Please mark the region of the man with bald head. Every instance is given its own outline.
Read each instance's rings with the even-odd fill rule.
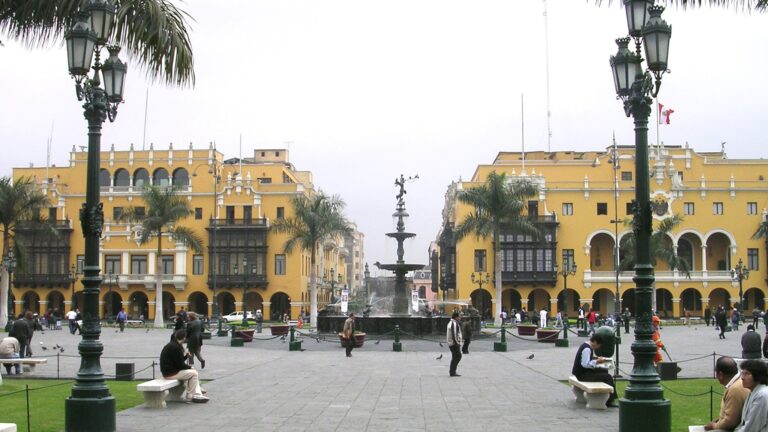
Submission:
[[[715,372],[716,378],[725,388],[722,400],[720,414],[718,418],[704,426],[704,429],[710,431],[731,431],[738,426],[741,420],[742,410],[750,391],[742,385],[742,382],[736,362],[732,358],[723,356],[718,359],[715,366]]]

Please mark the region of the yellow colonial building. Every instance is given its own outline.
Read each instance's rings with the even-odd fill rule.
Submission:
[[[163,316],[167,319],[182,307],[207,316],[212,316],[214,296],[222,315],[245,308],[251,311],[261,308],[268,319],[288,313],[295,318],[301,310],[309,310],[310,255],[298,249],[287,255],[282,249],[288,235],[270,232],[271,221],[292,215],[291,198],[316,193],[311,172],[298,170],[290,163],[287,149],[255,149],[252,157],[227,159],[211,145],[197,150],[190,143],[189,148],[156,150],[151,144],[148,150],[117,150],[113,147],[101,154],[100,188],[105,218],[99,254],[103,277],[100,311],[103,316],[113,316],[122,308],[134,319],[154,319],[157,241],[139,244],[140,224],[123,220],[120,215],[128,206],[143,210],[143,185],[173,186],[190,204],[194,214],[178,223],[194,230],[204,241],[204,250],[198,253],[169,237],[162,241]],[[80,282],[84,257],[84,243],[78,213],[85,200],[87,153],[73,149],[65,166],[13,169],[13,178],[30,177],[40,191],[49,197],[51,206],[45,215],[55,225],[58,235],[20,226],[16,233],[17,241],[24,244],[25,253],[13,277],[11,294],[16,315],[26,309],[41,313],[49,309],[68,310],[82,303],[82,286]],[[343,238],[325,241],[318,252],[319,302],[321,306],[331,298],[331,285],[339,288],[347,283],[347,251]]]
[[[705,308],[719,305],[728,306],[739,302],[740,283],[730,272],[740,260],[751,271],[742,288],[745,310],[765,309],[766,277],[766,240],[752,238],[766,217],[768,204],[768,160],[729,159],[724,152],[698,153],[688,146],[652,146],[650,153],[650,173],[635,173],[634,147],[609,148],[605,151],[521,152],[501,152],[491,164],[478,166],[471,180],[451,183],[446,194],[441,229],[437,239],[439,246],[440,287],[456,299],[469,300],[483,313],[494,313],[496,301],[493,281],[494,265],[492,239],[470,235],[457,242],[453,233],[471,208],[455,199],[459,192],[482,184],[490,172],[505,173],[510,182],[527,179],[539,186],[539,194],[528,202],[527,214],[543,231],[539,239],[502,230],[500,241],[502,257],[502,306],[507,309],[566,311],[572,318],[580,303],[604,314],[614,312],[617,290],[623,307],[634,309],[634,284],[630,270],[615,274],[616,242],[632,231],[626,220],[631,218],[635,175],[649,175],[655,227],[662,221],[678,214],[684,219],[669,232],[665,239],[689,265],[689,273],[669,268],[661,258],[656,261],[656,308],[662,316],[679,317],[685,308],[694,316],[702,316]],[[575,263],[575,273],[563,276],[563,268],[570,268]]]

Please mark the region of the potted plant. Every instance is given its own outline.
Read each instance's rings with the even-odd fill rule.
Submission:
[[[546,328],[536,329],[535,331],[537,338],[539,342],[554,343],[558,338],[560,330],[552,327],[548,327]]]
[[[243,342],[252,342],[253,340],[253,336],[255,331],[254,329],[242,328],[234,328],[234,337],[238,337],[243,339]]]
[[[518,335],[523,336],[533,336],[536,334],[537,326],[532,324],[518,324],[517,327]]]
[[[280,323],[278,324],[272,324],[270,327],[271,334],[274,336],[282,335],[286,335],[288,333],[289,329],[290,326],[288,324]]]
[[[354,346],[355,348],[359,348],[363,346],[365,339],[366,333],[356,331],[354,334],[355,345]],[[338,333],[341,344],[340,343],[341,348],[346,346],[346,339],[343,335],[342,333]]]

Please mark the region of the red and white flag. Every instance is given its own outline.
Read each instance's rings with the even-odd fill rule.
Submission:
[[[663,104],[658,103],[658,116],[659,124],[666,125],[670,125],[670,118],[674,111],[673,109],[669,108],[665,109]]]

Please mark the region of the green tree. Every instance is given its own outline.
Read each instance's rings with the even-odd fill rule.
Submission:
[[[157,237],[156,268],[155,309],[154,326],[159,329],[164,327],[162,296],[163,290],[162,243],[164,234],[172,240],[185,243],[196,253],[200,253],[203,249],[203,241],[192,229],[177,225],[178,222],[190,216],[194,213],[186,198],[177,194],[175,188],[171,187],[150,185],[146,187],[142,195],[143,200],[146,205],[146,209],[133,206],[126,209],[123,214],[122,219],[141,222],[141,230],[139,236],[139,243],[144,244],[151,241],[153,237]]]
[[[480,186],[467,189],[458,193],[457,197],[460,202],[473,206],[474,210],[464,217],[455,233],[457,241],[472,233],[479,238],[492,238],[494,251],[494,277],[496,306],[495,315],[495,321],[500,324],[502,283],[502,260],[499,237],[502,230],[512,233],[529,234],[539,237],[540,231],[534,222],[524,215],[528,200],[538,195],[538,187],[534,184],[527,180],[508,180],[504,173],[499,174],[493,171],[488,176],[484,184]]]
[[[655,267],[659,260],[666,263],[671,270],[677,270],[683,273],[686,277],[690,278],[690,264],[685,258],[678,256],[676,246],[672,243],[670,234],[683,222],[683,217],[678,214],[674,215],[657,223],[650,240],[651,264]],[[620,270],[633,270],[635,263],[635,237],[632,231],[629,234],[623,237],[620,243],[621,255]],[[632,219],[628,219],[627,224],[631,226]]]
[[[762,238],[765,242],[766,254],[768,260],[768,220],[764,217],[758,228],[754,234],[753,233],[752,239],[757,240]]]
[[[311,324],[316,327],[317,323],[317,270],[316,265],[318,248],[324,240],[352,233],[347,220],[342,213],[346,203],[337,195],[329,196],[320,191],[310,197],[302,195],[295,197],[291,200],[294,216],[287,218],[277,219],[271,226],[272,232],[288,234],[288,238],[284,245],[284,253],[291,253],[296,247],[310,254],[310,303]]]
[[[0,228],[2,232],[2,248],[3,258],[13,247],[17,257],[21,256],[22,249],[19,244],[14,241],[16,227],[20,224],[38,219],[40,209],[49,205],[49,199],[37,190],[34,180],[26,177],[19,178],[15,181],[9,177],[1,177],[0,182]],[[0,327],[4,327],[8,320],[8,312],[9,276],[7,269],[3,268],[0,279]]]
[[[116,7],[116,13],[110,41],[121,46],[130,58],[138,62],[150,78],[163,81],[168,84],[182,86],[194,84],[193,54],[190,40],[187,30],[187,19],[191,17],[168,0],[111,0]],[[73,23],[83,0],[0,0],[0,34],[30,46],[41,46],[59,43],[64,33]]]

